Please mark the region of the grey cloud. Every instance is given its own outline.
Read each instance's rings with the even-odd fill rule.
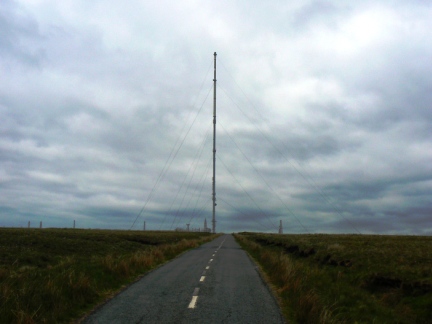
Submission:
[[[353,224],[361,231],[373,233],[402,233],[427,234],[431,227],[429,219],[432,170],[430,166],[431,83],[429,61],[431,49],[425,40],[429,24],[428,4],[373,2],[338,4],[332,1],[281,4],[276,2],[250,4],[232,3],[178,5],[172,10],[163,3],[152,6],[144,4],[98,7],[76,1],[66,12],[67,3],[53,5],[50,16],[44,3],[9,2],[2,2],[0,18],[0,68],[3,77],[0,84],[0,219],[5,226],[26,226],[28,220],[49,222],[55,226],[69,226],[73,217],[84,227],[129,228],[143,206],[147,204],[135,225],[140,228],[144,219],[152,229],[184,226],[189,220],[196,227],[211,219],[211,189],[212,53],[218,51],[218,81],[217,168],[218,228],[225,231],[240,230],[276,231],[281,218],[288,232],[353,232]],[[356,16],[372,11],[385,22],[383,33],[361,34],[364,44],[351,44],[345,29]],[[111,25],[103,17],[118,22]],[[194,124],[183,142],[193,119]],[[184,10],[180,16],[174,9]]]
[[[6,64],[6,68],[13,68],[7,65],[13,65],[17,61],[29,67],[39,67],[44,59],[45,55],[43,48],[37,43],[43,41],[43,37],[39,32],[39,27],[36,21],[29,16],[25,10],[21,10],[21,14],[16,13],[21,9],[14,1],[7,0],[1,3],[0,18],[0,52],[3,57],[3,64]]]

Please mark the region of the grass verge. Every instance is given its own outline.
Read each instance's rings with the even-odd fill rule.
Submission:
[[[105,231],[100,230],[44,229],[0,229],[0,323],[62,323],[74,321],[146,272],[187,250],[216,238],[208,233],[182,232]]]
[[[275,288],[282,305],[283,312],[288,322],[303,323],[432,323],[432,237],[352,235],[277,235],[250,233],[242,233],[235,236],[240,245],[258,262]]]

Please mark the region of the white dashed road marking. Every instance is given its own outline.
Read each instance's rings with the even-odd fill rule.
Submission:
[[[198,296],[199,288],[195,288],[195,290],[194,290],[191,302],[189,304],[188,308],[193,309],[196,307],[197,299],[198,301]],[[202,275],[200,278],[199,282],[204,282],[205,278],[206,271],[203,271]],[[215,257],[215,255],[222,246],[225,241],[226,240],[222,241],[220,245],[217,249],[212,256],[213,257]],[[207,265],[205,269],[207,270],[211,267]],[[210,258],[209,263],[213,261],[213,259],[211,259]]]
[[[191,301],[188,307],[188,308],[193,309],[196,307],[196,301],[197,303],[198,296],[193,296]]]
[[[193,293],[192,299],[188,307],[192,309],[196,307],[196,304],[198,297],[199,288],[195,288],[194,292]]]

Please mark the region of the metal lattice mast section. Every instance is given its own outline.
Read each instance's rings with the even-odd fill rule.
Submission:
[[[216,234],[216,220],[215,216],[216,212],[215,207],[216,209],[216,58],[217,54],[218,53],[214,52],[214,74],[213,85],[214,89],[213,98],[213,167],[212,190],[212,200],[213,204],[212,211],[212,232]]]

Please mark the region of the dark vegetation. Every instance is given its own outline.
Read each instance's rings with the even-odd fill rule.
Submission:
[[[50,323],[69,322],[75,320],[114,294],[124,286],[132,282],[151,269],[188,249],[195,247],[215,237],[208,233],[186,232],[160,232],[54,229],[0,229],[0,323]]]
[[[235,236],[239,242],[259,263],[279,296],[287,320],[299,323],[432,323],[432,237],[406,236],[340,235],[279,235],[248,233],[243,233]]]

